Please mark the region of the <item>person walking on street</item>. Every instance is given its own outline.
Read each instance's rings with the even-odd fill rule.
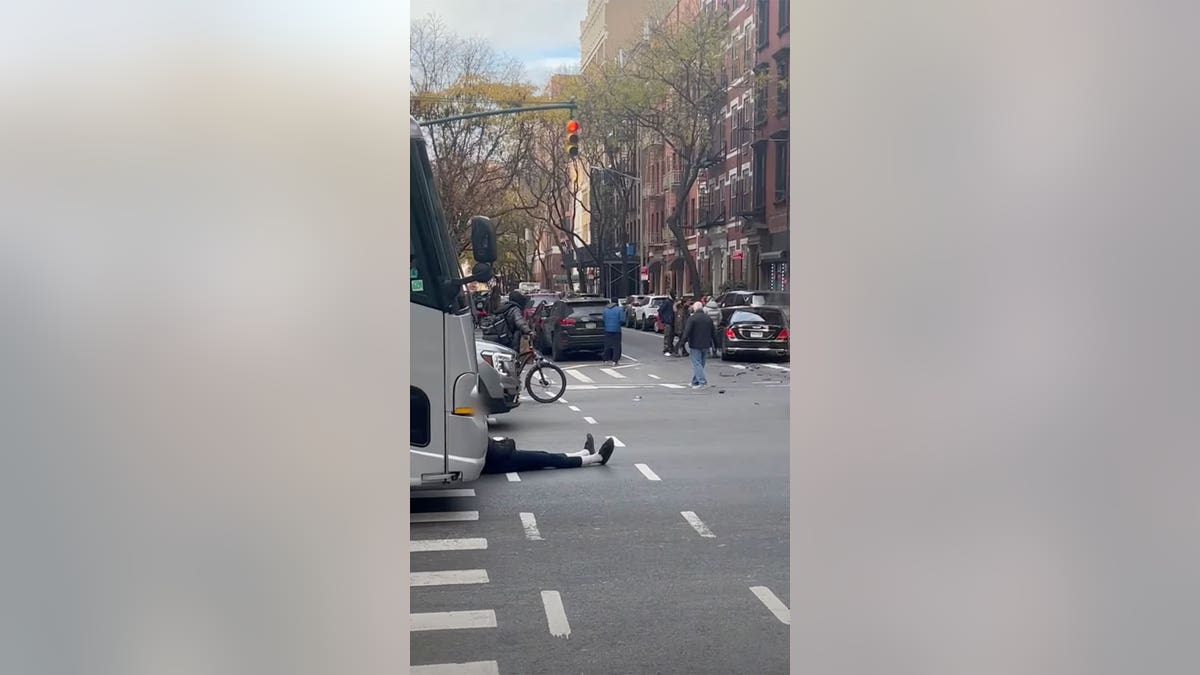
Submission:
[[[604,336],[604,352],[602,358],[607,362],[611,362],[614,366],[618,365],[622,355],[622,333],[623,313],[616,298],[612,298],[610,303],[603,312]]]
[[[702,303],[697,302],[692,305],[692,312],[685,325],[682,337],[689,347],[693,369],[692,388],[699,388],[707,385],[705,370],[706,356],[709,350],[714,349],[718,341],[716,328],[712,321],[704,311]]]
[[[658,318],[663,327],[664,337],[664,350],[663,355],[668,357],[672,356],[674,351],[675,325],[675,299],[673,293],[669,293],[667,301],[662,304],[658,311]]]

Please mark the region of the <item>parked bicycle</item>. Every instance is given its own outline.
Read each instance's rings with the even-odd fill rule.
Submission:
[[[566,386],[566,379],[565,372],[555,364],[538,354],[529,343],[528,339],[522,339],[522,349],[515,361],[516,377],[519,382],[523,373],[525,389],[534,400],[543,403],[551,403],[558,400],[565,392]],[[527,373],[523,371],[532,364]]]

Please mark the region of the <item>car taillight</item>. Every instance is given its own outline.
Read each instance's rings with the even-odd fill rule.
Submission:
[[[776,338],[778,340],[784,340],[789,338],[788,330],[786,328],[782,328]]]
[[[570,326],[575,324],[576,320],[572,318],[564,318],[559,320],[559,324],[563,326]]]
[[[727,328],[725,334],[728,339],[736,339],[734,332],[732,328]]]

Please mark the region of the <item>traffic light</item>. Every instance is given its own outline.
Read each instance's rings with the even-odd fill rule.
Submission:
[[[579,156],[579,138],[580,124],[575,120],[569,120],[566,126],[567,135],[566,146],[568,156],[573,159]]]

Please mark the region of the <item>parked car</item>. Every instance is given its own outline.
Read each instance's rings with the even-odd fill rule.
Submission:
[[[721,335],[721,358],[725,361],[737,356],[754,355],[790,358],[789,344],[790,339],[786,314],[781,307],[752,307],[742,306],[722,310],[723,325],[718,328]]]
[[[779,291],[758,291],[739,290],[727,292],[709,301],[705,307],[705,311],[716,324],[720,316],[719,310],[732,307],[751,307],[764,306],[787,307],[790,301],[788,293]]]
[[[557,301],[553,305],[541,308],[544,313],[540,320],[541,332],[538,336],[542,353],[549,353],[554,361],[561,360],[565,354],[575,352],[587,352],[602,353],[604,343],[603,312],[609,302],[602,299],[592,298],[572,298]]]
[[[629,301],[625,308],[625,326],[630,328],[635,327],[636,309],[647,301],[650,296],[646,295],[636,294],[629,297]]]
[[[653,330],[656,324],[658,308],[664,303],[669,300],[668,296],[662,295],[652,295],[641,305],[635,309],[635,317],[634,328],[640,330]]]
[[[481,397],[486,404],[488,413],[493,415],[507,413],[520,405],[520,383],[516,377],[515,366],[516,352],[508,347],[493,342],[482,340],[477,337],[475,341],[479,374],[478,386]]]

